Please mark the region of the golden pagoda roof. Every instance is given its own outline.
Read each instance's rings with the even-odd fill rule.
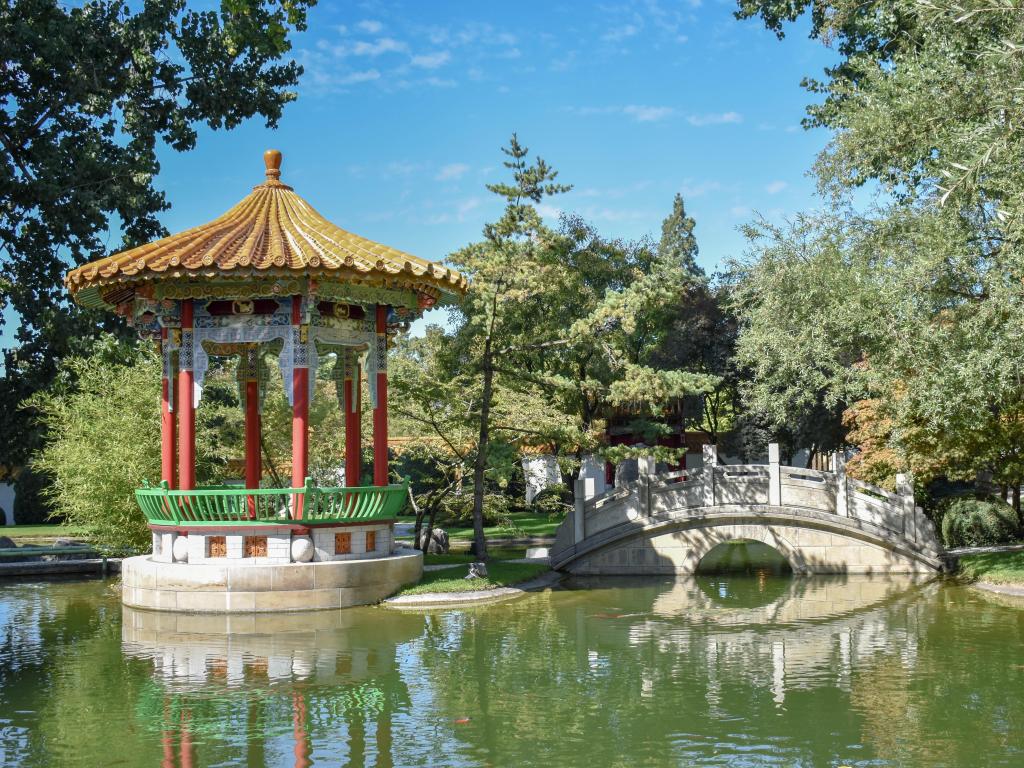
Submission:
[[[187,295],[188,285],[233,280],[251,281],[266,278],[307,278],[318,281],[413,291],[437,298],[440,293],[453,297],[466,293],[467,279],[453,270],[348,232],[328,221],[290,187],[280,181],[281,152],[269,149],[264,155],[267,180],[219,218],[175,235],[80,266],[66,274],[65,283],[77,302],[89,306],[114,306],[145,284],[174,283],[185,286],[178,295]]]

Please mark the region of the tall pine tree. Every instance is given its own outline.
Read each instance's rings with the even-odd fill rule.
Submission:
[[[672,212],[662,223],[662,235],[658,245],[658,255],[663,259],[676,262],[688,275],[704,277],[704,270],[697,264],[698,246],[694,232],[695,220],[686,213],[684,200],[681,194],[677,193],[674,198]]]

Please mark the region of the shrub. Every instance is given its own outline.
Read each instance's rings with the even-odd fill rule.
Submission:
[[[49,484],[45,474],[33,470],[32,466],[28,466],[23,469],[14,482],[15,494],[13,509],[14,520],[18,524],[39,524],[51,522],[61,522],[62,518],[54,513],[50,499],[45,495]]]
[[[473,527],[473,494],[471,488],[464,488],[462,493],[458,495],[451,495],[442,502],[441,509],[435,524],[442,527]],[[512,505],[507,496],[495,493],[486,493],[484,497],[483,520],[485,526],[491,526],[499,524],[502,519],[506,519],[512,510]]]
[[[1004,502],[995,499],[983,500],[965,497],[953,499],[941,505],[941,529],[943,541],[947,547],[986,546],[1002,544],[1014,541],[1018,538],[1018,524],[1017,517],[1012,507]]]
[[[84,529],[86,537],[100,549],[111,552],[147,549],[150,539],[148,524],[135,499],[135,491],[145,481],[158,482],[161,474],[160,420],[161,360],[149,346],[139,345],[127,361],[112,360],[102,355],[67,360],[64,365],[73,375],[74,387],[58,386],[38,394],[31,400],[47,430],[47,442],[34,458],[32,467],[47,483],[42,491],[56,513],[71,525]],[[226,477],[228,458],[241,452],[241,414],[234,393],[233,373],[210,371],[202,405],[196,412],[196,472],[198,485],[222,482]]]
[[[573,495],[568,486],[562,483],[556,483],[546,487],[535,496],[531,504],[531,510],[536,514],[543,514],[551,518],[557,518],[566,515],[573,505]]]
[[[34,469],[47,475],[51,482],[45,492],[55,508],[70,524],[84,528],[89,539],[105,550],[144,548],[150,533],[133,495],[144,479],[160,477],[160,361],[155,354],[142,354],[137,365],[109,365],[99,357],[67,361],[78,382],[75,390],[58,390],[41,394],[34,401],[48,429],[48,443],[35,458]]]

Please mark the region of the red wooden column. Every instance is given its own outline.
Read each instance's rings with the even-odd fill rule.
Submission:
[[[173,374],[170,365],[170,355],[167,350],[168,329],[164,328],[161,332],[161,354],[163,362],[163,369],[161,399],[161,479],[172,489],[176,487],[177,481],[175,468],[176,460],[176,442],[175,438],[176,422],[176,417],[172,401],[173,383],[170,378]]]
[[[259,406],[258,363],[258,348],[254,345],[246,351],[245,407],[245,488],[259,488],[261,479],[260,445],[261,429],[261,420]],[[256,496],[248,496],[248,517],[256,518]]]
[[[377,367],[376,378],[377,400],[373,414],[374,485],[383,486],[388,484],[388,433],[387,410],[387,342],[386,329],[387,307],[379,304],[376,307],[376,321]]]
[[[304,486],[308,468],[308,421],[309,399],[309,374],[305,355],[300,354],[301,296],[295,295],[292,300],[293,356],[294,363],[292,387],[293,404],[292,427],[292,487],[297,488]],[[301,507],[302,497],[297,497],[295,519],[301,519]]]
[[[245,442],[245,482],[247,488],[259,488],[261,478],[260,463],[260,449],[261,419],[259,409],[259,399],[258,382],[254,380],[246,380]]]
[[[351,487],[360,485],[361,467],[361,372],[355,353],[348,350],[345,354],[344,406],[345,410],[345,477],[346,486]]]
[[[177,403],[179,466],[178,474],[180,490],[192,490],[195,486],[195,419],[193,395],[193,299],[184,299],[181,304],[181,347],[179,353],[179,369],[176,396]]]

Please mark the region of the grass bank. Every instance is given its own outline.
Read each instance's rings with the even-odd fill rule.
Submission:
[[[486,538],[490,539],[499,538],[518,538],[553,537],[558,527],[564,518],[560,517],[554,518],[544,515],[525,513],[516,513],[508,516],[509,525],[485,526],[484,531]],[[474,538],[472,526],[467,528],[450,528],[446,529],[451,539],[461,541],[470,541]]]
[[[546,564],[516,563],[498,560],[491,560],[487,562],[488,575],[487,579],[465,579],[467,569],[459,567],[423,573],[423,577],[419,583],[401,590],[398,595],[408,595],[439,592],[465,592],[510,586],[533,578],[549,569]]]
[[[424,565],[452,565],[469,564],[476,559],[467,552],[450,552],[442,554],[425,554],[424,559]],[[488,555],[493,560],[502,560],[521,559],[525,557],[525,549],[494,549],[488,548]]]
[[[85,533],[84,529],[74,526],[54,524],[40,524],[36,525],[24,525],[4,526],[0,527],[0,536],[6,536],[14,540],[23,539],[48,539],[81,537]]]
[[[997,584],[1024,585],[1024,551],[985,553],[959,556],[959,574],[971,580]]]

